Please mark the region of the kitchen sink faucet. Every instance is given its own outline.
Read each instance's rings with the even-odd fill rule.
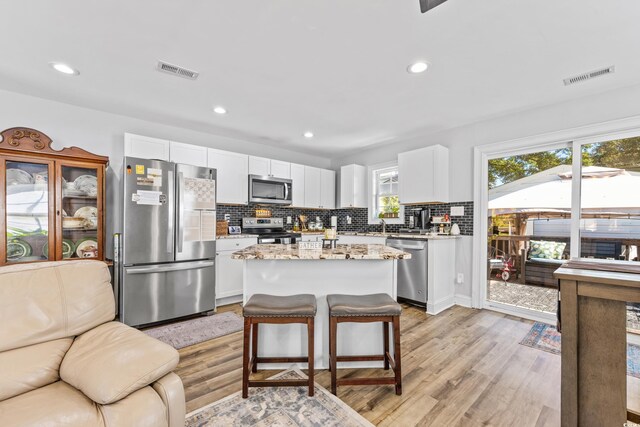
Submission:
[[[386,234],[386,223],[384,219],[381,219],[380,222],[382,225],[382,234]]]

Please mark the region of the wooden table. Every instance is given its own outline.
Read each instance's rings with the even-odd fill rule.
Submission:
[[[561,416],[562,426],[592,425],[597,426],[623,426],[627,419],[638,423],[640,415],[627,410],[626,366],[627,358],[626,313],[626,302],[640,302],[640,269],[634,273],[635,267],[627,263],[607,262],[596,262],[591,264],[600,271],[589,269],[588,263],[580,263],[566,264],[554,273],[560,281],[562,345],[561,364]],[[602,271],[607,268],[627,271]]]

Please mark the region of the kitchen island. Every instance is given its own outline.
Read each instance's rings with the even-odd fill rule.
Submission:
[[[300,249],[298,245],[258,244],[232,254],[232,259],[243,260],[243,299],[245,303],[253,294],[260,293],[275,295],[312,294],[316,296],[317,310],[315,321],[315,367],[323,370],[329,367],[328,350],[328,308],[326,300],[326,294],[352,294],[357,295],[385,293],[395,299],[397,291],[397,263],[409,258],[411,254],[383,245],[338,245],[333,249]],[[260,355],[264,357],[286,356],[295,357],[304,355],[306,350],[306,328],[302,325],[260,325],[259,344]],[[382,328],[379,324],[363,324],[350,323],[341,325],[337,344],[340,355],[382,354],[383,345]],[[383,362],[350,362],[347,367],[381,367]],[[285,368],[289,365],[268,364],[267,368]]]

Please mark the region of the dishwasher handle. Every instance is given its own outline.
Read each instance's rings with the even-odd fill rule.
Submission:
[[[426,250],[427,245],[427,241],[403,240],[387,240],[386,244],[394,248],[404,250],[413,250],[417,251]]]

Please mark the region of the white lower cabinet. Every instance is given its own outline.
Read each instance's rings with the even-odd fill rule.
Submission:
[[[217,239],[216,266],[216,294],[217,306],[235,303],[242,300],[243,288],[243,261],[231,259],[233,252],[240,250],[257,243],[257,238],[227,238],[227,239]]]
[[[428,282],[428,290],[427,313],[435,315],[454,305],[455,303],[455,251],[456,239],[430,239],[428,242],[428,264],[427,268]]]

